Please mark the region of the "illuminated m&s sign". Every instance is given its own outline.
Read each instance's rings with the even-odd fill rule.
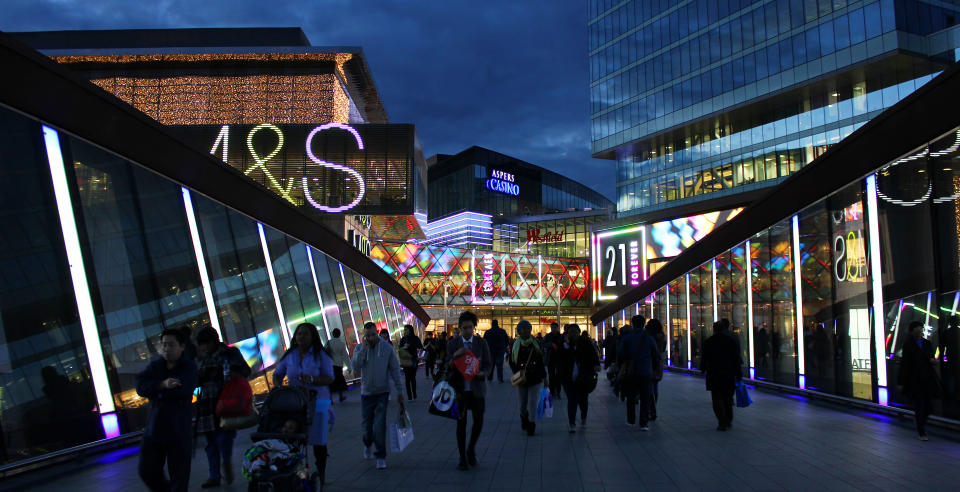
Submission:
[[[498,192],[515,196],[519,196],[519,186],[515,182],[514,175],[500,170],[491,170],[491,177],[486,182],[487,189]]]

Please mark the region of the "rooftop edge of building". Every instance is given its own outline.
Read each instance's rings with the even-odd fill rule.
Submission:
[[[37,50],[82,49],[116,49],[194,47],[267,47],[294,46],[311,47],[310,41],[300,27],[263,27],[259,28],[188,28],[156,29],[80,30],[36,31],[8,32],[13,37]]]

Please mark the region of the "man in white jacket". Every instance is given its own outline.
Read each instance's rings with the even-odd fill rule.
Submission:
[[[390,391],[389,380],[392,378],[398,404],[403,405],[404,401],[399,362],[393,347],[379,338],[375,323],[367,322],[364,326],[364,342],[356,348],[352,359],[353,367],[361,375],[361,393],[363,440],[364,446],[363,455],[365,459],[377,458],[376,469],[386,469],[386,417]],[[370,447],[376,445],[375,454]]]
[[[334,381],[330,388],[332,392],[339,392],[339,401],[342,402],[346,400],[344,393],[348,387],[344,376],[344,368],[351,372],[351,362],[349,353],[345,342],[341,336],[341,329],[335,328],[332,333],[333,338],[329,340],[328,347],[332,361],[334,372]]]

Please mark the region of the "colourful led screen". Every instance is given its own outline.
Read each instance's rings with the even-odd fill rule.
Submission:
[[[647,226],[647,242],[646,255],[647,261],[657,258],[667,258],[679,255],[683,251],[741,212],[742,208],[732,210],[715,212],[654,223]]]

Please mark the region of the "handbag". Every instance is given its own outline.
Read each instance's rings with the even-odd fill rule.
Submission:
[[[248,414],[240,416],[220,417],[220,428],[227,430],[237,430],[249,428],[255,426],[259,423],[259,415],[251,401],[251,403]]]
[[[215,415],[220,418],[229,417],[245,417],[251,414],[253,406],[253,394],[252,389],[247,379],[241,376],[235,376],[226,383],[217,401],[215,409]]]
[[[523,369],[521,369],[512,375],[510,381],[513,386],[517,387],[526,386],[526,374],[525,376],[526,369],[529,365],[533,352],[537,349],[531,346],[531,349],[526,362]]]
[[[540,396],[537,407],[537,419],[551,418],[553,414],[553,405],[552,396],[547,388],[541,388]]]
[[[458,419],[458,397],[452,385],[447,380],[440,380],[434,387],[431,398],[431,403],[428,412],[431,414],[454,419]]]
[[[391,424],[389,437],[391,450],[393,452],[402,452],[414,439],[412,423],[405,409],[401,406],[397,421]]]

